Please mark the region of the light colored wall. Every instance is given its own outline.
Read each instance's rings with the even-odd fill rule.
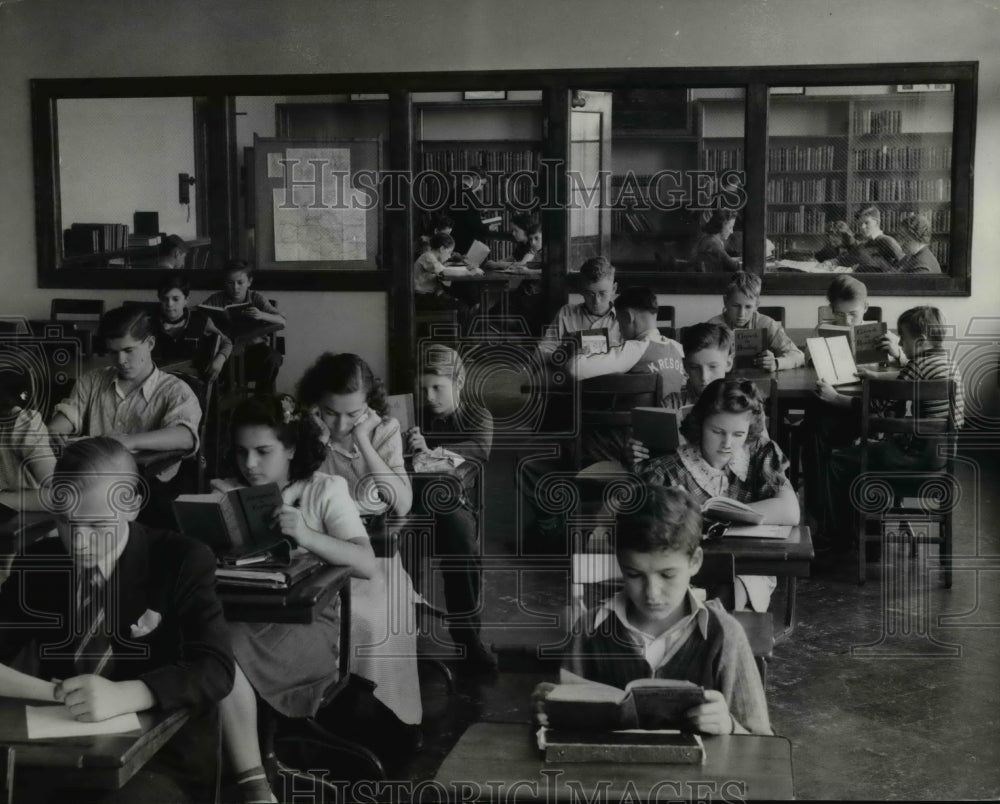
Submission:
[[[511,0],[499,5],[491,0],[333,0],[291,3],[275,0],[133,0],[124,14],[119,0],[36,0],[0,5],[0,95],[3,99],[0,132],[6,155],[0,162],[0,195],[6,200],[0,220],[0,285],[32,316],[46,311],[52,292],[36,288],[28,80],[35,78],[107,76],[538,69],[551,68],[820,64],[980,60],[973,243],[973,296],[937,300],[962,333],[974,316],[995,316],[1000,279],[996,264],[1000,239],[1000,50],[996,46],[1000,12],[977,0],[837,0],[636,0],[625,5],[605,0]],[[323,310],[323,317],[312,325],[330,342],[343,332],[367,343],[375,365],[384,369],[386,348],[384,308],[349,294],[276,294],[294,322]],[[805,326],[814,321],[816,298],[773,297],[788,308],[790,326]],[[700,319],[719,310],[715,296],[674,297],[687,318]],[[878,299],[890,320],[916,300],[892,296]],[[82,291],[79,295],[123,298],[127,293]],[[1000,334],[996,321],[983,331]]]

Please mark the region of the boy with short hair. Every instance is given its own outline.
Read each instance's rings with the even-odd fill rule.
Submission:
[[[758,312],[762,283],[759,275],[741,271],[735,273],[725,289],[723,314],[711,318],[708,323],[722,324],[732,329],[765,329],[767,348],[755,359],[755,366],[769,371],[791,369],[805,365],[805,356],[789,337],[780,323],[769,317]]]
[[[588,260],[581,266],[578,277],[583,297],[582,303],[564,305],[558,312],[552,324],[548,326],[539,348],[543,355],[551,355],[569,334],[585,330],[607,328],[609,347],[618,346],[622,341],[620,328],[613,302],[617,294],[614,266],[604,257],[596,257]]]
[[[854,250],[839,260],[841,264],[850,265],[856,263],[855,272],[863,273],[896,272],[904,254],[898,242],[882,231],[880,210],[872,205],[858,213],[857,219],[860,238]]]
[[[80,721],[100,721],[122,714],[156,709],[167,711],[184,708],[191,712],[190,719],[117,795],[116,801],[207,801],[213,797],[218,739],[216,703],[230,692],[235,674],[221,605],[215,595],[215,559],[207,547],[179,534],[144,527],[134,521],[141,504],[141,483],[133,457],[120,442],[103,436],[69,444],[56,464],[50,500],[67,504],[55,513],[59,538],[44,538],[29,545],[13,564],[9,578],[0,587],[0,660],[0,695],[60,702]],[[22,649],[33,644],[38,661],[38,678],[20,672],[8,666]],[[81,800],[80,792],[32,788],[28,800],[42,800],[46,793],[64,801]]]
[[[649,677],[690,681],[705,688],[704,702],[685,713],[694,730],[706,734],[753,733],[771,735],[765,694],[743,626],[723,609],[718,600],[703,602],[693,592],[689,583],[702,565],[702,517],[690,494],[682,488],[642,485],[637,489],[639,504],[617,514],[612,536],[618,563],[624,578],[624,590],[600,604],[596,611],[583,613],[582,628],[575,627],[570,651],[564,659],[562,668],[584,679],[623,688],[632,680]],[[541,684],[533,695],[541,718],[544,722],[544,699],[551,685]]]
[[[481,276],[484,272],[481,268],[472,269],[462,266],[452,266],[446,265],[454,250],[455,241],[449,234],[437,233],[430,237],[428,250],[418,257],[414,265],[414,290],[418,297],[425,296],[446,296],[437,280],[452,277]]]
[[[253,288],[253,270],[247,262],[242,260],[230,260],[226,266],[224,276],[224,290],[210,295],[202,304],[222,308],[234,304],[250,303],[252,307],[244,312],[244,316],[261,323],[275,323],[285,325],[287,320],[267,298]],[[255,382],[255,392],[262,394],[274,393],[275,382],[283,360],[282,355],[268,345],[265,338],[260,337],[244,347],[244,364],[247,380]]]
[[[904,217],[897,232],[897,238],[904,255],[900,260],[897,269],[901,273],[942,273],[941,267],[936,257],[931,251],[929,247],[932,231],[930,222],[926,216],[911,212]]]
[[[821,306],[818,311],[818,325],[833,324],[840,326],[853,326],[863,323],[865,314],[869,306],[867,287],[859,280],[847,274],[839,274],[833,280],[828,287],[826,295],[830,306]]]

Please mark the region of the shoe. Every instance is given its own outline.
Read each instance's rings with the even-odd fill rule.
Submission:
[[[496,655],[490,650],[477,638],[457,642],[465,655],[460,660],[461,668],[470,672],[480,674],[490,674],[498,672],[498,661]]]

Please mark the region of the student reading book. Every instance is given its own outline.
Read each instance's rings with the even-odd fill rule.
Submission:
[[[757,312],[762,288],[760,275],[740,271],[734,274],[724,293],[724,314],[710,318],[709,323],[725,325],[735,331],[761,329],[766,330],[765,349],[754,362],[755,366],[771,371],[795,368],[804,365],[805,357],[787,334],[779,322]]]
[[[740,624],[715,600],[705,603],[692,593],[689,582],[702,566],[701,519],[698,502],[684,489],[647,486],[639,490],[640,504],[616,515],[613,534],[616,557],[624,579],[624,590],[603,602],[594,612],[584,612],[574,631],[563,668],[584,679],[624,689],[633,679],[648,678],[686,680],[704,688],[703,702],[687,709],[684,716],[690,729],[706,734],[771,733],[764,692],[747,638]],[[532,697],[540,722],[546,723],[546,698],[552,692],[553,684],[540,684]]]
[[[182,360],[198,361],[195,367],[206,380],[215,381],[232,351],[232,343],[204,310],[188,308],[190,284],[182,274],[173,274],[161,283],[158,289],[159,309],[151,318],[153,331],[156,341],[153,357],[160,362]],[[204,354],[203,345],[210,336],[218,336],[218,346],[214,354]]]
[[[570,333],[592,329],[607,328],[610,348],[619,345],[622,339],[618,320],[613,302],[617,294],[614,266],[604,257],[596,257],[586,261],[580,268],[577,277],[584,302],[565,304],[557,313],[554,320],[547,328],[539,349],[543,357],[550,357]]]
[[[798,524],[800,514],[798,500],[785,473],[789,463],[775,442],[762,436],[763,406],[755,383],[743,380],[717,380],[707,388],[682,424],[682,431],[688,443],[669,455],[652,459],[636,467],[636,472],[647,482],[657,485],[675,485],[687,489],[700,506],[718,496],[733,498],[761,515],[763,524]],[[738,576],[736,595],[738,608],[749,606],[757,611],[766,611],[776,581],[773,577],[755,576]]]
[[[882,347],[882,342],[887,333],[887,325],[883,322],[865,322],[854,325],[821,324],[817,328],[817,335],[821,338],[830,338],[840,336],[846,337],[854,360],[856,364],[877,363],[885,359],[885,353]]]

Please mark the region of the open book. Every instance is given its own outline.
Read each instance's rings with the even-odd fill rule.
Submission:
[[[827,338],[847,336],[856,364],[871,363],[877,363],[886,359],[887,354],[881,347],[881,341],[887,332],[887,325],[882,322],[867,322],[853,326],[830,324],[822,324],[817,327],[817,335],[822,338]]]
[[[240,488],[224,492],[180,495],[174,500],[173,509],[182,532],[207,544],[227,563],[234,563],[238,560],[251,557],[255,554],[273,554],[271,559],[288,561],[289,542],[272,523],[274,512],[284,504],[277,484],[270,484]]]
[[[834,386],[849,384],[859,382],[855,360],[847,336],[842,336],[824,338],[820,337],[807,339],[807,345],[818,379],[825,381]]]
[[[623,729],[690,729],[684,713],[704,702],[704,689],[692,682],[669,679],[643,678],[632,681],[623,689],[591,681],[557,684],[546,697],[544,706],[550,729],[618,730]]]
[[[749,525],[758,525],[762,522],[764,515],[745,504],[731,498],[719,496],[714,496],[707,500],[703,505],[701,510],[704,517],[714,521],[735,523]]]
[[[196,305],[196,309],[203,310],[220,330],[227,332],[237,325],[244,324],[248,320],[244,313],[255,306],[249,302],[242,302],[228,305],[221,307],[203,304]]]

